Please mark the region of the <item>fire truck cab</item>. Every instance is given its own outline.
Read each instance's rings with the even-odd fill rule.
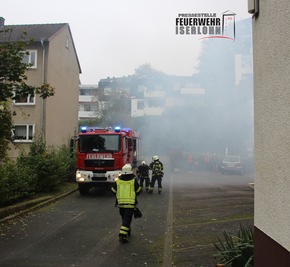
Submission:
[[[90,127],[83,126],[76,140],[76,180],[80,194],[83,195],[89,193],[90,188],[95,187],[104,187],[112,184],[121,172],[123,166],[128,163],[132,165],[133,169],[137,166],[139,159],[141,145],[139,132],[134,131],[129,128],[122,128],[118,126],[114,128],[110,127],[106,128]]]

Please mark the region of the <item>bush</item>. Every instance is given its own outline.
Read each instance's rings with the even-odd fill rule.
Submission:
[[[31,145],[29,153],[25,154],[23,151],[15,162],[10,160],[7,160],[0,165],[0,205],[3,206],[13,203],[25,197],[38,193],[51,192],[56,190],[58,186],[64,182],[70,181],[74,181],[75,173],[75,159],[70,157],[69,145],[64,145],[57,149],[52,148],[48,149],[45,143],[41,138],[37,138],[33,144]]]
[[[35,192],[36,179],[36,175],[33,174],[27,166],[21,166],[21,168],[14,162],[8,160],[0,166],[0,174],[1,172],[0,181],[0,205],[2,206],[10,204]]]
[[[214,243],[215,248],[218,250],[218,254],[214,255],[219,259],[219,263],[224,264],[224,266],[239,267],[250,267],[254,266],[254,238],[253,229],[249,227],[243,227],[241,224],[239,229],[237,235],[232,235],[226,232],[223,233],[224,241],[218,238],[218,244]]]
[[[49,192],[54,191],[61,182],[61,180],[59,176],[58,175],[58,170],[59,168],[58,163],[53,155],[54,154],[45,154],[43,155],[38,155],[34,158],[36,163],[34,166],[30,166],[35,169],[34,170],[37,176],[37,191],[40,192]]]
[[[29,166],[31,172],[35,173],[37,179],[36,184],[36,188],[37,192],[47,192],[54,191],[58,185],[66,181],[69,181],[72,176],[74,177],[73,169],[74,171],[74,161],[70,158],[70,154],[69,147],[65,145],[57,149],[52,148],[48,149],[45,143],[42,138],[38,138],[31,146],[28,155],[22,154],[19,158],[18,162],[20,166],[22,165]]]
[[[75,157],[71,157],[69,145],[62,145],[56,152],[55,150],[54,156],[56,160],[58,163],[58,177],[59,175],[61,181],[68,181],[75,182],[75,170],[76,172],[75,165],[75,161],[76,161]]]

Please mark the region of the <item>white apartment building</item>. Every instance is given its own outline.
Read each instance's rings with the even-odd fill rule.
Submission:
[[[143,98],[135,99],[137,98],[131,98],[131,117],[149,116],[158,116],[162,115],[166,105],[166,94],[165,90],[151,91],[144,87],[143,96]]]
[[[97,118],[101,116],[102,112],[101,114],[102,103],[99,99],[99,93],[98,86],[96,85],[80,85],[79,90],[79,100],[78,119],[80,120]]]

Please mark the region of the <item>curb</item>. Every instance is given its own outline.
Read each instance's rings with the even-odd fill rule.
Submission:
[[[49,204],[77,191],[78,190],[77,188],[58,196],[48,196],[33,200],[32,200],[14,205],[0,209],[0,223],[2,223],[27,213],[40,208],[44,206]]]
[[[254,191],[254,183],[249,183],[249,185],[248,183],[249,187],[253,189]]]

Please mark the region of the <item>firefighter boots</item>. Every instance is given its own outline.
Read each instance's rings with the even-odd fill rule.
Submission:
[[[119,242],[122,243],[128,243],[129,242],[128,237],[127,235],[119,235]]]

